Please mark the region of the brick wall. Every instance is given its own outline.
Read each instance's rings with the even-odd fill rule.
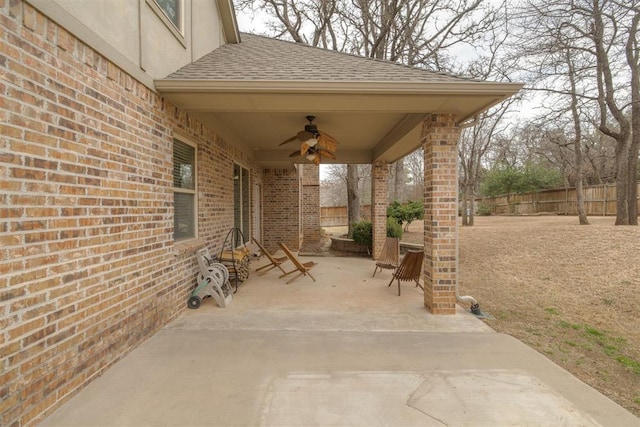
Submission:
[[[312,253],[320,251],[321,238],[320,215],[320,195],[319,172],[319,166],[312,164],[299,165],[302,174],[301,205],[302,242],[300,250]]]
[[[425,240],[424,277],[424,297],[425,305],[433,314],[455,314],[456,295],[455,291],[458,276],[456,268],[457,250],[457,193],[457,143],[461,129],[455,126],[455,115],[442,114],[430,116],[423,122],[422,141],[424,153],[424,180],[425,184],[424,203],[425,208],[424,225]]]
[[[21,0],[0,0],[0,275],[0,426],[23,426],[37,422],[185,309],[187,296],[195,284],[196,265],[194,251],[198,245],[175,245],[173,239],[172,152],[173,136],[176,131],[198,144],[200,244],[217,248],[233,223],[232,162],[251,163],[240,151],[142,85]]]
[[[373,245],[372,250],[374,259],[378,259],[382,251],[383,246],[386,239],[388,198],[388,188],[387,184],[388,176],[388,165],[384,162],[375,162],[372,166],[371,172],[372,176],[371,214],[373,234]]]
[[[263,227],[262,231],[265,249],[274,252],[278,247],[278,242],[284,242],[291,250],[298,250],[300,245],[300,177],[297,169],[265,169],[263,173]]]

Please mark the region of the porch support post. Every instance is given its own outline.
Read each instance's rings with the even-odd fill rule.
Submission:
[[[371,187],[372,191],[371,200],[371,214],[373,233],[373,239],[372,250],[374,259],[378,259],[381,253],[386,237],[386,228],[387,220],[386,215],[388,203],[388,187],[387,183],[388,175],[388,168],[386,162],[377,161],[372,164],[371,181]]]
[[[301,227],[302,241],[300,249],[301,252],[316,253],[320,251],[321,238],[320,215],[320,196],[319,173],[319,166],[312,164],[301,165],[301,199],[300,203],[301,207]]]
[[[456,117],[452,114],[435,114],[424,119],[422,133],[422,143],[424,155],[424,246],[425,250],[424,267],[424,305],[434,314],[456,314],[456,287],[458,278],[457,265],[457,144],[460,134],[460,128],[456,126]]]

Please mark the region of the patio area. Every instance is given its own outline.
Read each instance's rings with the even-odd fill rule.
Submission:
[[[252,271],[250,279],[241,285],[227,309],[218,308],[212,298],[205,299],[199,310],[185,310],[181,316],[120,361],[44,421],[41,426],[328,426],[383,426],[454,426],[549,425],[560,426],[639,425],[636,417],[517,340],[494,331],[461,307],[453,316],[432,315],[424,308],[422,291],[405,281],[400,297],[395,283],[387,288],[392,273],[383,270],[373,279],[374,261],[361,258],[315,257],[312,273],[317,281],[302,276],[288,286],[276,268],[260,276]],[[264,258],[252,261],[252,270],[266,263]]]

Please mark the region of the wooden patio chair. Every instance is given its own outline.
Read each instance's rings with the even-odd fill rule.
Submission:
[[[287,246],[283,243],[279,243],[279,245],[286,255],[292,262],[296,268],[288,272],[286,272],[279,277],[282,278],[296,272],[300,273],[286,282],[288,284],[292,282],[302,275],[308,275],[315,283],[315,278],[311,274],[309,270],[317,264],[315,262],[311,261],[305,263],[301,263],[293,254]]]
[[[398,297],[401,293],[400,284],[401,281],[415,281],[417,287],[419,287],[424,290],[423,286],[418,282],[422,274],[422,266],[424,255],[424,251],[409,251],[404,256],[398,268],[394,271],[393,276],[388,286],[390,287],[394,280],[398,280]]]
[[[390,269],[394,270],[398,267],[399,263],[399,239],[395,238],[387,237],[385,241],[379,258],[376,262],[376,266],[373,275],[374,278],[378,269]]]
[[[252,238],[253,242],[257,245],[261,253],[265,255],[269,261],[269,263],[263,266],[256,269],[255,271],[258,272],[264,269],[263,274],[270,270],[277,267],[284,273],[287,273],[280,265],[287,260],[287,256],[276,257],[268,252],[261,244],[256,238]]]

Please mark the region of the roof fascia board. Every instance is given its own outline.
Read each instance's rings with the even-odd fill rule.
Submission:
[[[396,125],[373,149],[373,159],[376,160],[382,157],[388,150],[392,148],[394,144],[418,126],[420,126],[427,114],[406,114]]]
[[[155,80],[155,85],[158,90],[165,93],[176,92],[223,92],[254,93],[259,92],[278,93],[355,93],[386,94],[390,93],[425,94],[464,94],[511,95],[516,93],[522,89],[523,83],[467,82],[379,82],[310,80],[306,81],[279,81],[257,80],[248,81],[236,80],[215,81],[190,79],[186,80],[170,79]]]
[[[216,0],[223,28],[223,32],[227,43],[235,44],[240,43],[240,34],[235,13],[234,6],[232,0]]]

